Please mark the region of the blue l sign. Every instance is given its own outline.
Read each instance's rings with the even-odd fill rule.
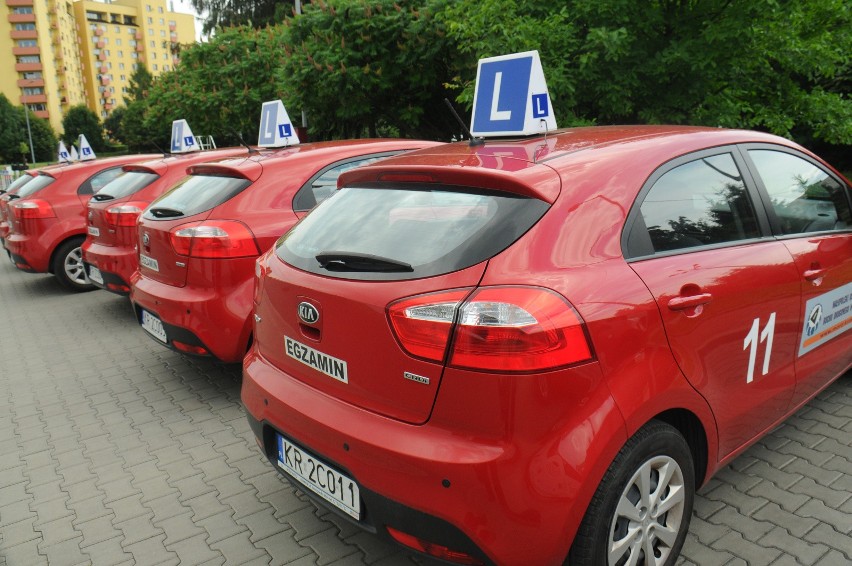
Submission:
[[[475,118],[472,130],[476,132],[502,132],[523,130],[532,63],[532,57],[493,61],[481,64],[479,72],[479,81],[477,85],[477,94],[474,111]]]
[[[175,122],[173,125],[171,148],[171,152],[179,152],[181,148],[181,140],[183,137],[183,124],[180,122]]]

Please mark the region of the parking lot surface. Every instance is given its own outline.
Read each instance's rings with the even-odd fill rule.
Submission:
[[[148,338],[135,322],[128,299],[100,291],[76,295],[64,291],[53,277],[17,272],[5,257],[0,258],[0,565],[163,564],[411,565],[428,563],[316,507],[272,468],[255,445],[240,402],[240,368],[182,356],[167,350]],[[846,375],[727,467],[699,492],[688,538],[679,565],[852,565],[852,376]]]

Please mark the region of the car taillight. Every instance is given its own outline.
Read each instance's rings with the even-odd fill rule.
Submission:
[[[105,214],[106,223],[113,227],[131,227],[135,226],[139,216],[148,203],[142,202],[129,202],[124,204],[113,206],[106,209]]]
[[[171,231],[170,238],[173,249],[179,255],[202,258],[231,258],[256,256],[260,253],[253,234],[246,225],[238,221],[205,221],[181,225]]]
[[[590,360],[592,356],[583,321],[568,302],[555,292],[540,287],[480,287],[464,301],[467,289],[407,298],[391,304],[388,309],[392,327],[403,348],[413,355],[436,361],[442,361],[452,331],[452,348],[448,358],[448,365],[461,368],[509,372],[528,372],[552,369]]]
[[[56,216],[54,211],[49,202],[39,199],[33,199],[31,200],[19,201],[10,205],[12,209],[14,216],[19,219],[51,218]]]

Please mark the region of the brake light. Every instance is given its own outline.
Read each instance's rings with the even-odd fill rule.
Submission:
[[[134,227],[140,214],[148,204],[144,202],[129,202],[124,204],[113,206],[106,209],[105,214],[106,223],[113,227]]]
[[[484,564],[481,560],[467,553],[451,549],[449,547],[424,540],[391,527],[386,526],[388,533],[398,542],[413,549],[449,562],[474,566]]]
[[[439,362],[443,362],[458,307],[472,289],[464,288],[406,298],[392,303],[388,307],[388,314],[393,331],[403,348],[411,355]]]
[[[54,211],[49,202],[41,199],[34,199],[15,202],[10,205],[12,209],[14,216],[19,219],[28,219],[51,218],[56,216]]]
[[[413,355],[441,362],[452,333],[452,348],[448,358],[448,365],[461,368],[508,372],[528,372],[552,369],[591,360],[592,356],[583,321],[567,301],[555,292],[537,287],[505,287],[480,287],[462,302],[468,290],[458,290],[406,298],[391,304],[388,309],[392,327],[403,348]]]
[[[186,224],[176,227],[170,234],[171,243],[175,252],[180,255],[202,258],[231,258],[256,256],[260,254],[254,235],[246,225],[238,221],[204,221]]]

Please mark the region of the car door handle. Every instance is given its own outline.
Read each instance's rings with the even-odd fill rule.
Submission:
[[[700,294],[687,296],[681,296],[670,299],[667,304],[668,308],[675,311],[683,310],[700,306],[708,303],[712,300],[712,296],[709,292]]]
[[[804,271],[803,275],[806,280],[810,281],[814,281],[823,277],[826,273],[826,269],[811,269]]]

